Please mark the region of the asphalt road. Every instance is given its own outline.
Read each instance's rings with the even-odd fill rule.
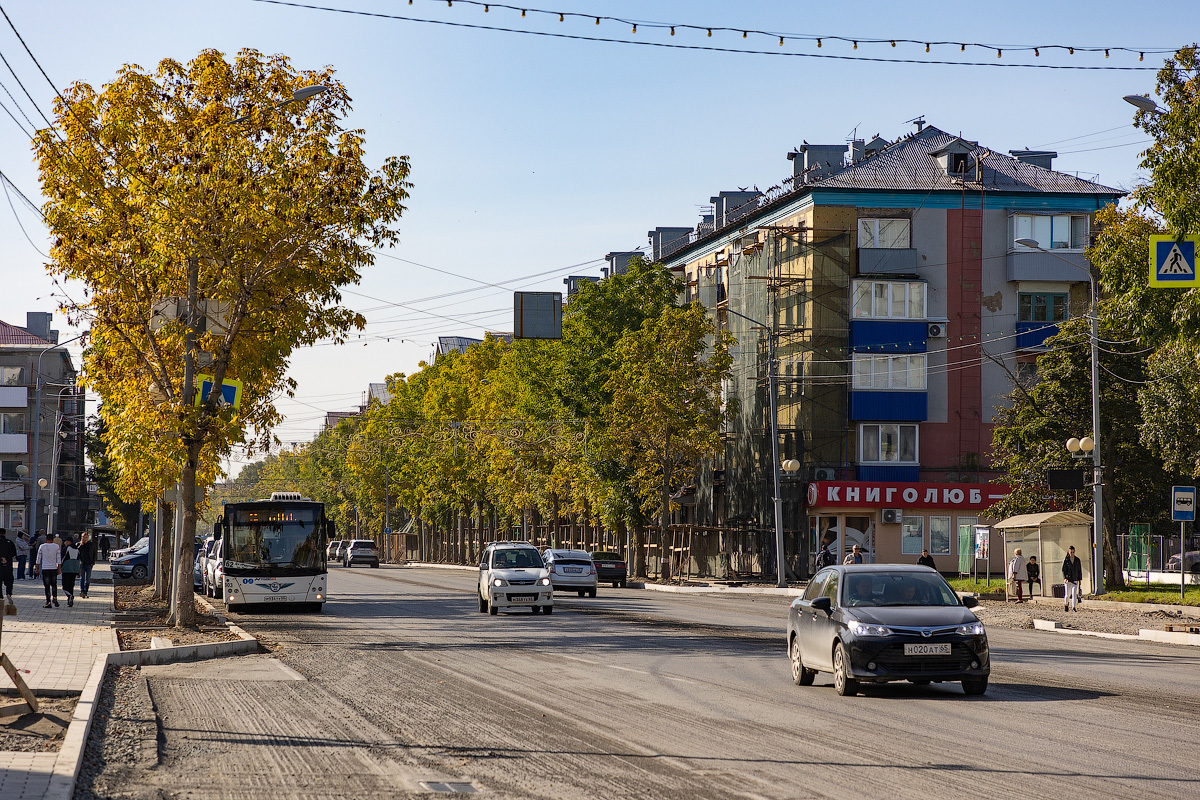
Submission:
[[[248,673],[245,680],[231,679],[230,671],[149,675],[147,687],[159,720],[158,765],[151,780],[168,796],[282,798],[395,797],[424,792],[421,781],[463,782],[492,798],[743,798],[1016,797],[1055,796],[1180,798],[1200,796],[1195,744],[1200,741],[1200,652],[1189,648],[993,628],[993,675],[987,696],[967,699],[957,684],[925,687],[897,683],[854,698],[837,697],[825,675],[811,688],[792,685],[782,642],[788,597],[681,595],[603,588],[595,600],[559,593],[554,615],[477,613],[472,572],[419,568],[335,569],[331,573],[325,614],[234,614],[235,621],[262,638],[287,670]]]

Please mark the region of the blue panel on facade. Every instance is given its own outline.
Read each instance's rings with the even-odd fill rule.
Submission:
[[[1045,340],[1059,332],[1057,324],[1046,322],[1016,322],[1016,344],[1018,348],[1032,348],[1043,347]]]
[[[921,353],[927,351],[927,322],[920,321],[862,320],[851,320],[849,341],[852,351],[863,353]]]
[[[858,421],[925,421],[927,417],[927,392],[911,391],[849,391],[848,419]]]
[[[865,465],[856,467],[856,478],[860,481],[883,482],[908,482],[912,483],[919,482],[919,475],[920,469],[918,465]]]
[[[842,206],[907,208],[976,209],[980,207],[980,195],[969,192],[964,195],[946,191],[892,192],[884,190],[854,190],[814,189],[801,205]],[[994,209],[1090,213],[1116,202],[1120,195],[1096,194],[1057,194],[1046,192],[1024,193],[987,193],[983,199],[984,208]]]

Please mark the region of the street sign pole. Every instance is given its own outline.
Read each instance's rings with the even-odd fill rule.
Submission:
[[[1171,500],[1171,519],[1180,523],[1180,582],[1181,602],[1184,598],[1187,572],[1186,563],[1186,545],[1185,522],[1195,521],[1196,488],[1189,486],[1173,486]]]

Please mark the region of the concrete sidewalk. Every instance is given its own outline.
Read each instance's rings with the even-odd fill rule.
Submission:
[[[67,607],[65,594],[59,589],[59,607],[46,609],[43,585],[40,578],[14,582],[14,600],[19,614],[4,618],[2,648],[32,690],[39,696],[80,694],[84,690],[97,658],[119,650],[115,629],[111,627],[114,588],[107,564],[96,564],[88,598],[81,598],[76,586],[74,607]],[[58,754],[0,751],[0,797],[4,800],[32,800],[46,797],[50,789]],[[17,702],[15,686],[4,671],[0,671],[0,691],[9,696],[0,703]],[[15,723],[19,718],[0,719],[0,725]]]

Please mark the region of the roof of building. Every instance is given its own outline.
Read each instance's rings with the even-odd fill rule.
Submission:
[[[26,345],[44,348],[53,347],[53,343],[28,333],[25,329],[0,321],[0,345]]]
[[[1084,513],[1076,511],[1057,511],[1013,516],[994,524],[994,528],[1003,530],[1047,526],[1085,525],[1091,525],[1093,521],[1092,517]]]
[[[808,188],[836,188],[902,190],[959,190],[991,192],[1041,192],[1119,196],[1125,192],[1065,173],[1033,165],[945,132],[929,125],[919,132],[891,143],[884,149],[807,185]],[[972,163],[964,178],[946,173],[939,164],[935,154],[948,151],[968,152]],[[977,181],[975,166],[977,160],[981,166]]]

